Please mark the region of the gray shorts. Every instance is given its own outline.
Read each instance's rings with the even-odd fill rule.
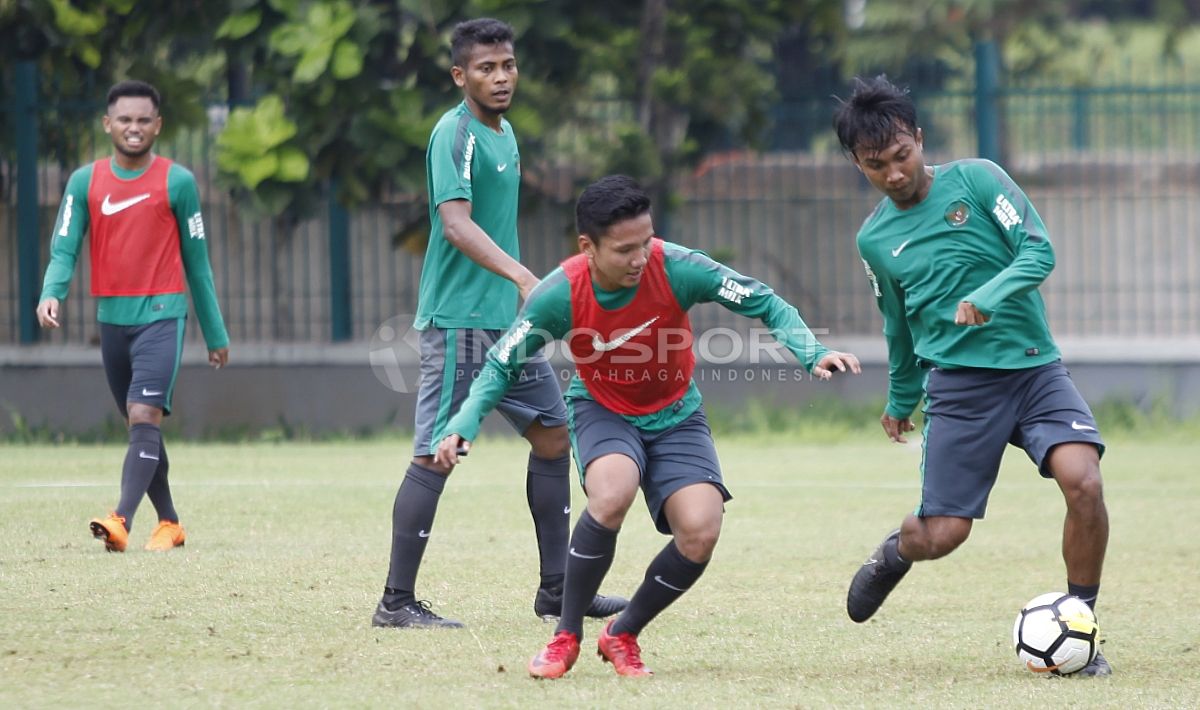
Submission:
[[[640,430],[620,415],[589,399],[570,399],[567,403],[571,441],[581,479],[586,489],[586,469],[589,464],[602,456],[615,453],[626,455],[637,464],[640,475],[640,483],[648,509],[657,529],[664,534],[672,534],[662,506],[668,497],[683,487],[697,483],[710,483],[719,489],[725,502],[733,498],[724,485],[718,457],[704,411],[702,407],[675,426],[664,431],[652,433]]]
[[[1046,466],[1049,451],[1060,443],[1089,443],[1095,445],[1102,456],[1105,447],[1092,412],[1076,388],[1063,364],[1058,361],[1033,368],[1018,370],[932,368],[926,381],[921,503],[914,514],[922,517],[939,516],[982,518],[1007,444],[1022,448],[1045,478],[1053,477]]]
[[[128,417],[127,402],[146,404],[163,410],[164,414],[170,415],[173,392],[179,368],[185,327],[185,318],[170,318],[143,325],[125,326],[100,323],[102,360],[110,390],[123,417]]]
[[[488,350],[503,333],[499,330],[463,329],[444,329],[432,327],[420,332],[420,380],[415,417],[414,456],[432,456],[443,437],[445,427],[467,397],[471,384],[480,376]],[[518,433],[523,434],[535,420],[548,427],[565,425],[567,415],[560,386],[549,363],[539,352],[527,361],[517,379],[496,407]]]

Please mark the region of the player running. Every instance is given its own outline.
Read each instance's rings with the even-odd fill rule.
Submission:
[[[882,314],[889,355],[890,386],[881,423],[890,440],[903,443],[914,428],[909,415],[925,396],[921,501],[898,530],[889,534],[856,574],[848,591],[847,612],[859,623],[871,617],[915,561],[937,559],[952,552],[968,538],[974,519],[982,518],[1007,443],[1024,449],[1043,477],[1054,479],[1064,495],[1067,510],[1062,543],[1069,592],[1095,607],[1109,530],[1099,463],[1104,447],[1094,416],[1072,382],[1049,331],[1043,302],[1037,289],[1054,267],[1054,254],[1043,222],[1023,192],[997,164],[978,159],[926,166],[915,107],[908,94],[880,77],[856,82],[852,96],[838,107],[834,122],[842,148],[872,184],[886,196],[862,225],[856,240]],[[1080,674],[1109,675],[1112,669],[1100,653]]]
[[[129,442],[122,472],[119,503],[109,516],[90,521],[91,533],[111,551],[125,552],[136,509],[144,494],[149,497],[160,519],[145,549],[163,551],[185,544],[186,534],[179,521],[168,482],[169,462],[160,429],[163,416],[169,414],[180,360],[187,312],[186,280],[207,347],[209,363],[218,369],[227,363],[229,340],[216,298],[196,182],[189,170],[151,151],[162,126],[159,94],[152,85],[139,81],[123,81],[110,89],[102,122],[114,145],[114,155],[78,169],[70,176],[56,222],[37,317],[42,328],[58,328],[61,323],[61,302],[66,298],[85,231],[89,236],[92,295],[97,298],[102,357],[110,389],[128,426]]]
[[[829,351],[816,340],[795,309],[765,285],[719,264],[701,253],[656,238],[647,194],[628,176],[608,176],[586,188],[575,206],[580,252],[539,283],[506,335],[489,351],[486,366],[457,415],[448,424],[435,458],[453,466],[457,449],[475,439],[482,419],[502,398],[525,364],[551,339],[565,339],[577,368],[566,394],[573,448],[587,497],[587,508],[577,522],[570,542],[562,614],[553,640],[529,662],[528,673],[537,678],[561,678],[579,656],[584,612],[613,561],[617,535],[640,486],[657,530],[673,537],[650,564],[627,609],[605,626],[598,639],[598,652],[622,677],[651,675],[641,658],[638,636],[645,626],[693,585],[703,573],[719,536],[727,490],[693,373],[692,331],[686,311],[698,303],[717,302],[734,312],[761,320],[812,374],[827,380],[836,371],[860,372],[855,356]]]

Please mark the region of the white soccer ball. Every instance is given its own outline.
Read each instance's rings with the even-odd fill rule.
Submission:
[[[1087,604],[1077,597],[1059,592],[1053,592],[1037,596],[1026,604],[1018,614],[1013,630],[1013,641],[1017,655],[1031,672],[1067,675],[1081,670],[1091,662],[1098,652],[1099,628],[1095,614]]]

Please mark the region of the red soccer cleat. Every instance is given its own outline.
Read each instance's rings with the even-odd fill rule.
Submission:
[[[631,677],[650,676],[654,673],[644,665],[640,657],[640,647],[634,634],[624,633],[613,635],[609,632],[615,620],[608,623],[598,637],[598,655],[606,662],[612,663],[617,675]]]
[[[559,631],[550,643],[529,662],[528,670],[531,676],[535,678],[555,679],[563,676],[572,668],[578,658],[580,651],[579,637],[569,631]]]

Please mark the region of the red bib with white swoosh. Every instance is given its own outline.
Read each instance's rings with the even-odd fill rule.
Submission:
[[[91,271],[91,292],[93,296],[145,296],[184,292],[185,287],[178,224],[169,200],[167,181],[172,160],[156,156],[150,166],[139,176],[131,180],[120,179],[112,171],[110,157],[94,162],[88,195]]]
[[[568,342],[578,375],[594,399],[611,411],[624,415],[642,415],[657,412],[680,400],[688,390],[695,364],[692,348],[693,336],[689,318],[675,297],[666,275],[662,240],[654,238],[649,258],[633,299],[621,309],[606,310],[596,301],[586,255],[580,254],[563,261],[563,269],[570,282],[573,327]]]

